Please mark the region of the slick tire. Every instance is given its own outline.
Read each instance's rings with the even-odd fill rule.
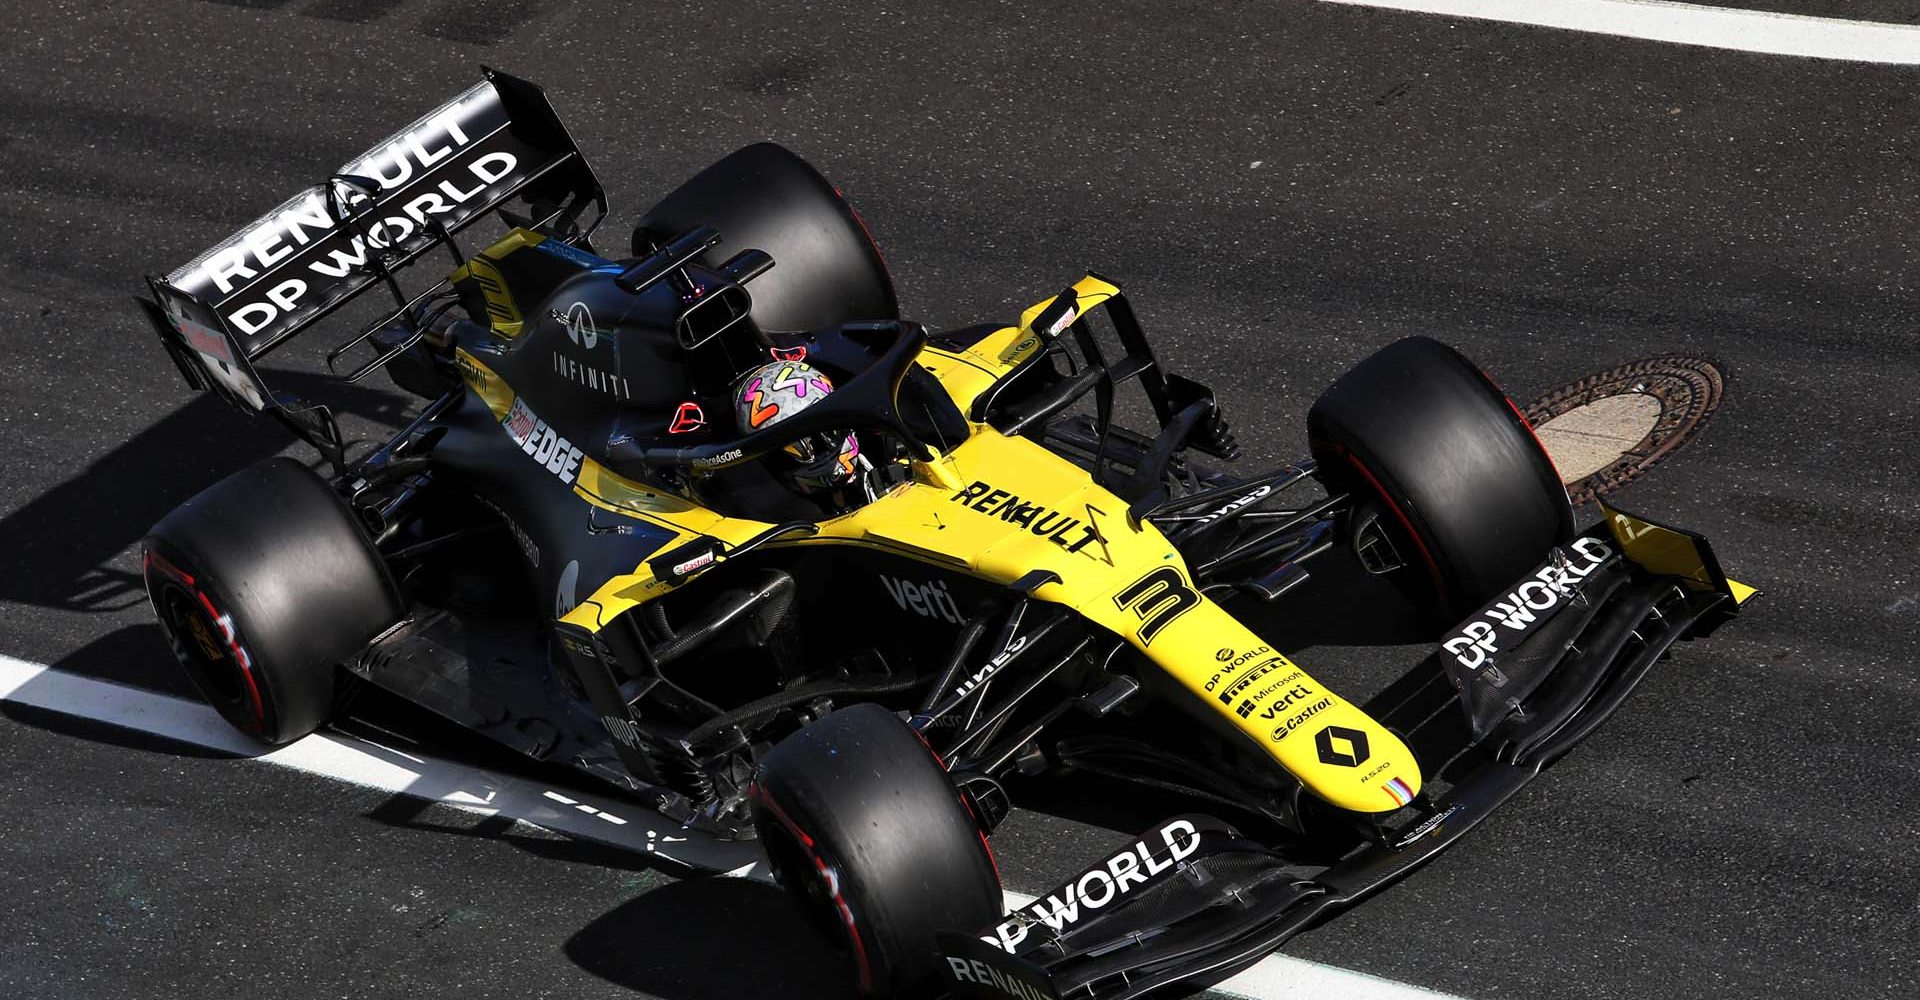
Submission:
[[[1354,496],[1357,510],[1379,512],[1378,520],[1405,567],[1391,574],[1444,626],[1460,621],[1538,565],[1553,545],[1570,541],[1574,525],[1567,495],[1551,459],[1516,408],[1486,374],[1455,350],[1426,337],[1410,337],[1384,348],[1335,380],[1309,411],[1307,429],[1319,476],[1329,489]]]
[[[153,527],[143,544],[143,572],[150,600],[172,651],[205,697],[233,727],[269,746],[289,743],[318,729],[336,703],[336,666],[401,617],[398,593],[374,547],[336,493],[316,475],[289,458],[274,458],[236,473],[178,507]]]
[[[942,931],[974,932],[1001,917],[1004,895],[982,831],[941,765],[910,728],[879,705],[861,704],[834,712],[777,745],[762,761],[750,797],[757,832],[777,878],[852,960],[861,995],[869,997],[915,997],[932,994],[929,986],[937,970],[935,934]]]
[[[747,284],[754,323],[766,331],[810,331],[854,321],[879,321],[899,318],[895,291],[884,262],[863,221],[832,184],[802,158],[777,144],[763,142],[745,147],[716,162],[666,196],[643,217],[634,234],[634,254],[644,257],[648,240],[666,241],[701,224],[716,227],[722,241],[703,255],[702,262],[713,267],[745,249],[759,249],[774,258],[774,268]]]

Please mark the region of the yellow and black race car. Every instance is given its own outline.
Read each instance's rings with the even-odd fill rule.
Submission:
[[[1208,387],[1162,369],[1119,287],[1090,274],[1010,322],[935,334],[900,318],[884,260],[841,193],[792,153],[763,143],[729,154],[643,214],[628,258],[603,257],[591,237],[608,210],[601,186],[538,87],[495,72],[164,279],[142,306],[188,382],[278,420],[321,452],[331,476],[276,458],[217,483],[156,524],[144,547],[146,586],[174,653],[225,718],[270,745],[310,734],[335,708],[343,670],[536,758],[569,764],[714,837],[758,837],[774,869],[845,948],[865,994],[1121,998],[1218,978],[1434,856],[1609,716],[1676,639],[1708,634],[1753,593],[1723,575],[1704,539],[1617,511],[1580,531],[1550,459],[1495,383],[1452,349],[1419,337],[1389,345],[1334,381],[1309,413],[1309,458],[1252,475],[1226,471],[1240,450]],[[1397,585],[1441,637],[1433,656],[1364,704],[1325,687],[1246,619],[1283,617],[1331,559]],[[1006,914],[988,838],[1027,776],[1098,774],[1177,814],[1028,907]],[[256,359],[376,285],[395,299],[327,357],[372,350],[345,378],[381,371],[428,401],[409,427],[353,460],[326,408],[273,392],[253,368]],[[431,250],[450,254],[447,276],[414,294],[401,273]],[[464,249],[454,234],[492,217],[504,233],[483,249]],[[1120,427],[1122,407],[1152,429]]]

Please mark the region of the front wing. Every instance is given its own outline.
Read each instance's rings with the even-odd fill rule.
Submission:
[[[1378,891],[1446,849],[1608,718],[1676,640],[1708,634],[1757,592],[1725,578],[1704,538],[1604,507],[1605,520],[1516,584],[1508,599],[1547,604],[1542,588],[1556,593],[1551,608],[1540,608],[1487,649],[1479,641],[1484,611],[1447,635],[1440,649],[1368,704],[1381,722],[1406,736],[1433,776],[1425,792],[1333,864],[1313,863],[1282,844],[1262,844],[1210,815],[1176,816],[990,927],[942,936],[942,974],[951,995],[972,1000],[1128,1000],[1180,983],[1214,983],[1259,960],[1295,934]]]

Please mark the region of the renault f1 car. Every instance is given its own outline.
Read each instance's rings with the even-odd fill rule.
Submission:
[[[935,333],[901,318],[883,258],[841,193],[791,152],[763,143],[729,154],[641,215],[628,257],[605,256],[593,236],[608,210],[602,187],[538,87],[494,73],[151,287],[142,309],[188,383],[284,425],[319,451],[325,473],[274,458],[218,482],[155,525],[143,548],[151,604],[179,661],[228,721],[270,745],[297,739],[325,723],[346,677],[388,689],[533,758],[572,766],[713,837],[759,838],[773,869],[846,952],[864,994],[1120,1000],[1217,979],[1434,857],[1605,720],[1676,640],[1709,634],[1754,592],[1726,578],[1704,538],[1617,510],[1581,531],[1550,459],[1496,384],[1452,349],[1419,337],[1389,345],[1332,382],[1308,415],[1308,458],[1250,474],[1230,470],[1240,448],[1210,389],[1162,368],[1121,288],[1091,273],[1008,322]],[[1311,677],[1236,609],[1286,608],[1335,557],[1401,588],[1442,637],[1434,654],[1371,700],[1353,701]],[[988,838],[1028,775],[1117,779],[1178,814],[1023,909],[1007,914]],[[350,381],[380,370],[426,401],[410,425],[353,457],[327,408],[269,389],[255,362],[373,287],[393,297],[326,357]],[[831,391],[779,422],[735,421],[741,373],[803,361]],[[841,490],[810,493],[779,473],[801,445],[843,434],[860,457]],[[428,252],[448,254],[446,276],[413,293],[401,281]],[[477,250],[456,235],[491,218],[503,233]],[[1121,390],[1152,427],[1120,426]]]

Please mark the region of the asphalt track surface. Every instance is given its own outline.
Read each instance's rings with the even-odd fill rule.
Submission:
[[[0,652],[75,673],[185,694],[149,620],[129,547],[159,515],[219,476],[283,447],[278,432],[189,397],[129,303],[141,273],[168,270],[471,80],[483,61],[542,82],[607,184],[619,223],[713,157],[768,137],[821,164],[874,224],[910,314],[940,326],[1007,317],[1091,267],[1124,283],[1169,363],[1214,382],[1256,460],[1293,458],[1305,409],[1324,382],[1377,346],[1414,332],[1456,343],[1523,399],[1612,363],[1673,351],[1715,357],[1731,372],[1726,404],[1703,438],[1615,499],[1709,534],[1734,574],[1768,591],[1750,616],[1663,665],[1613,722],[1458,847],[1387,894],[1288,945],[1288,953],[1474,998],[1920,996],[1920,903],[1909,861],[1919,813],[1920,492],[1914,476],[1920,253],[1913,234],[1920,86],[1916,69],[1781,58],[1303,2],[889,5],[303,0],[35,4],[0,41],[0,433]],[[0,720],[0,995],[45,997],[410,996],[836,997],[837,973],[778,895],[743,880],[675,879],[647,859],[11,704]],[[1122,836],[1072,819],[1022,811],[998,842],[1013,888],[1042,889]],[[271,359],[269,379],[339,405],[362,435],[397,418],[405,400],[375,385],[349,391],[295,375],[315,354],[297,345]],[[1421,650],[1357,648],[1357,620],[1300,656],[1342,686],[1382,682]],[[489,752],[399,708],[372,707],[406,738],[490,763]],[[1749,6],[1827,14],[1844,5],[1779,1]]]

